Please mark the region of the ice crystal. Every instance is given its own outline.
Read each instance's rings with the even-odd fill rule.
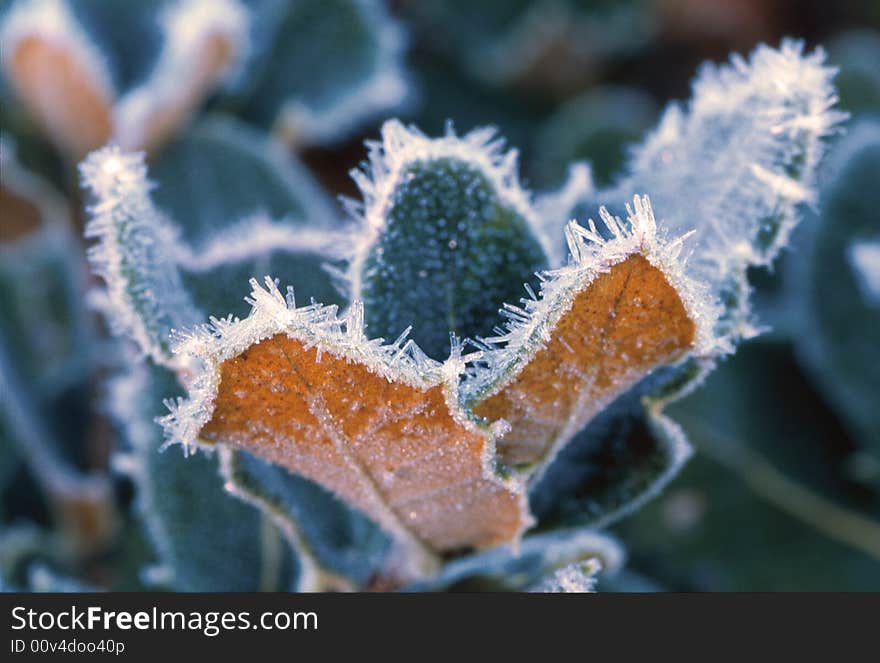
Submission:
[[[532,591],[547,593],[587,593],[595,591],[596,576],[601,569],[601,564],[595,560],[590,560],[586,562],[573,563],[556,571],[551,577],[536,586]]]

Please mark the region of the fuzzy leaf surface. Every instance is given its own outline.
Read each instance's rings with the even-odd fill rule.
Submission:
[[[392,339],[411,325],[413,338],[430,357],[443,358],[448,353],[450,331],[463,338],[491,333],[486,326],[504,302],[514,300],[534,272],[547,266],[547,259],[533,228],[535,216],[526,195],[519,186],[515,169],[515,151],[503,155],[491,131],[479,130],[458,139],[450,130],[443,138],[431,139],[392,120],[383,127],[383,142],[371,147],[371,163],[364,173],[355,173],[365,198],[361,237],[351,266],[354,297],[364,300],[367,324],[374,335]]]

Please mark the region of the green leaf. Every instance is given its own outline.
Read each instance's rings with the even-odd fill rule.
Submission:
[[[99,240],[90,250],[91,262],[107,285],[99,304],[115,328],[136,341],[140,349],[158,363],[174,365],[167,341],[171,330],[190,327],[210,316],[245,315],[248,311],[241,295],[249,278],[264,275],[268,268],[297,286],[301,299],[320,298],[331,303],[342,300],[323,264],[332,260],[339,243],[334,212],[306,172],[283,154],[280,145],[229,120],[212,119],[194,130],[167,149],[151,169],[157,179],[155,196],[147,195],[152,185],[141,155],[130,155],[109,147],[94,153],[81,166],[84,182],[95,196],[85,234]]]
[[[169,4],[169,0],[116,0],[109,2],[102,0],[66,0],[76,19],[101,52],[117,90],[128,90],[145,81],[155,66],[162,46],[163,36],[159,18],[162,9]]]
[[[798,367],[790,349],[783,344],[756,342],[742,347],[736,356],[719,366],[701,389],[669,407],[670,415],[679,420],[697,450],[693,459],[663,496],[621,524],[616,533],[629,543],[636,569],[674,590],[719,591],[785,591],[868,590],[880,586],[880,528],[876,517],[880,494],[854,482],[848,474],[848,461],[853,445]]]
[[[576,526],[605,527],[628,515],[659,494],[680,471],[691,456],[691,447],[674,423],[660,413],[646,412],[641,400],[647,395],[670,392],[678,385],[692,381],[699,370],[699,362],[690,360],[676,366],[663,368],[649,375],[607,407],[565,447],[530,492],[530,504],[543,526]]]
[[[835,82],[841,99],[841,106],[854,113],[863,113],[880,112],[880,75],[875,64],[880,58],[880,31],[867,29],[856,29],[845,32],[831,40],[828,45],[829,59],[840,68]]]
[[[15,480],[27,488],[4,498],[4,515],[12,520],[21,516],[20,509],[29,514],[46,510],[70,547],[78,553],[93,552],[105,544],[115,525],[111,486],[104,476],[90,475],[94,460],[88,442],[93,421],[91,407],[94,351],[90,328],[83,310],[84,280],[75,239],[70,235],[67,205],[44,181],[19,166],[11,144],[2,140],[3,185],[0,194],[0,220],[4,242],[0,242],[0,285],[5,293],[0,300],[0,431],[4,452],[0,467],[3,482]],[[13,469],[20,469],[20,476],[12,476]]]
[[[157,363],[168,365],[173,364],[169,342],[170,330],[194,324],[201,318],[189,292],[184,289],[175,259],[173,229],[154,206],[148,194],[149,184],[142,154],[126,154],[111,146],[92,153],[80,166],[83,183],[91,192],[94,202],[89,208],[91,217],[86,226],[85,235],[98,241],[88,251],[92,268],[107,285],[99,302],[107,320],[116,332],[134,340],[140,351]]]
[[[55,451],[73,465],[82,467],[86,465],[85,437],[90,419],[89,406],[92,351],[91,330],[83,314],[81,304],[84,298],[82,276],[75,253],[76,244],[66,227],[50,224],[16,243],[0,245],[0,286],[5,294],[0,300],[0,335],[9,364],[7,368],[16,374],[14,379],[24,392],[18,395],[31,403],[58,447]]]
[[[855,447],[798,367],[789,346],[758,341],[744,346],[709,377],[703,387],[667,409],[681,424],[696,449],[693,459],[663,495],[614,529],[629,545],[635,568],[674,590],[720,591],[865,590],[880,587],[880,524],[877,520],[880,493],[851,480],[848,460]]]
[[[636,51],[647,41],[651,23],[645,19],[643,0],[607,2],[582,2],[575,0],[484,0],[477,11],[465,0],[454,0],[443,2],[407,2],[403,8],[424,35],[424,41],[435,51],[454,58],[471,77],[493,86],[529,86],[561,96],[568,92],[586,87],[603,61],[613,56]]]
[[[501,146],[490,130],[478,130],[459,139],[450,129],[443,138],[431,139],[392,120],[383,127],[383,144],[373,146],[369,171],[357,175],[365,200],[362,233],[351,268],[353,297],[363,299],[370,335],[394,339],[411,324],[413,340],[431,357],[442,358],[449,353],[449,333],[472,338],[493,333],[487,323],[505,303],[519,300],[524,282],[531,279],[534,272],[547,266],[544,251],[535,233],[537,223],[526,193],[518,186],[515,151],[502,155]]]
[[[537,133],[535,140],[535,156],[536,168],[544,182],[558,182],[564,177],[570,162],[584,160],[590,163],[596,184],[607,187],[625,163],[627,144],[634,143],[653,123],[657,115],[656,103],[646,93],[634,88],[607,86],[595,88],[568,101],[546,120]]]

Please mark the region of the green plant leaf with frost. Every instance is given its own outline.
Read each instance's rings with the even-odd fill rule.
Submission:
[[[363,210],[357,210],[362,235],[355,240],[349,273],[352,298],[364,300],[367,325],[375,335],[393,338],[410,325],[412,338],[430,356],[441,359],[448,350],[450,332],[464,338],[490,334],[492,328],[484,325],[505,302],[512,301],[521,293],[523,277],[546,267],[548,262],[535,231],[535,213],[516,176],[516,152],[501,153],[501,144],[489,130],[476,131],[459,139],[449,127],[444,138],[431,139],[392,120],[383,127],[381,144],[372,144],[368,169],[354,174],[364,195]]]

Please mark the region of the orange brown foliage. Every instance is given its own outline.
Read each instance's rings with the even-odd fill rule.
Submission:
[[[110,139],[113,130],[112,111],[113,101],[90,76],[87,66],[78,60],[73,53],[38,36],[29,36],[18,44],[7,73],[28,108],[56,144],[73,160],[78,160],[90,151],[105,144]]]
[[[596,278],[576,296],[571,307],[556,324],[550,341],[526,364],[474,407],[475,413],[492,421],[504,418],[511,426],[511,431],[497,442],[501,462],[514,466],[537,463],[548,455],[557,441],[568,439],[614,399],[659,365],[673,361],[685,353],[693,344],[696,329],[678,294],[661,271],[637,253],[627,258]]]
[[[220,384],[212,418],[201,432],[201,439],[242,448],[324,485],[389,529],[403,527],[434,551],[450,551],[472,546],[487,547],[517,538],[529,518],[519,489],[506,484],[486,470],[492,442],[489,434],[454,418],[448,407],[443,384],[420,388],[388,380],[369,371],[367,367],[323,351],[319,361],[316,347],[306,349],[301,342],[279,333],[220,364]]]

